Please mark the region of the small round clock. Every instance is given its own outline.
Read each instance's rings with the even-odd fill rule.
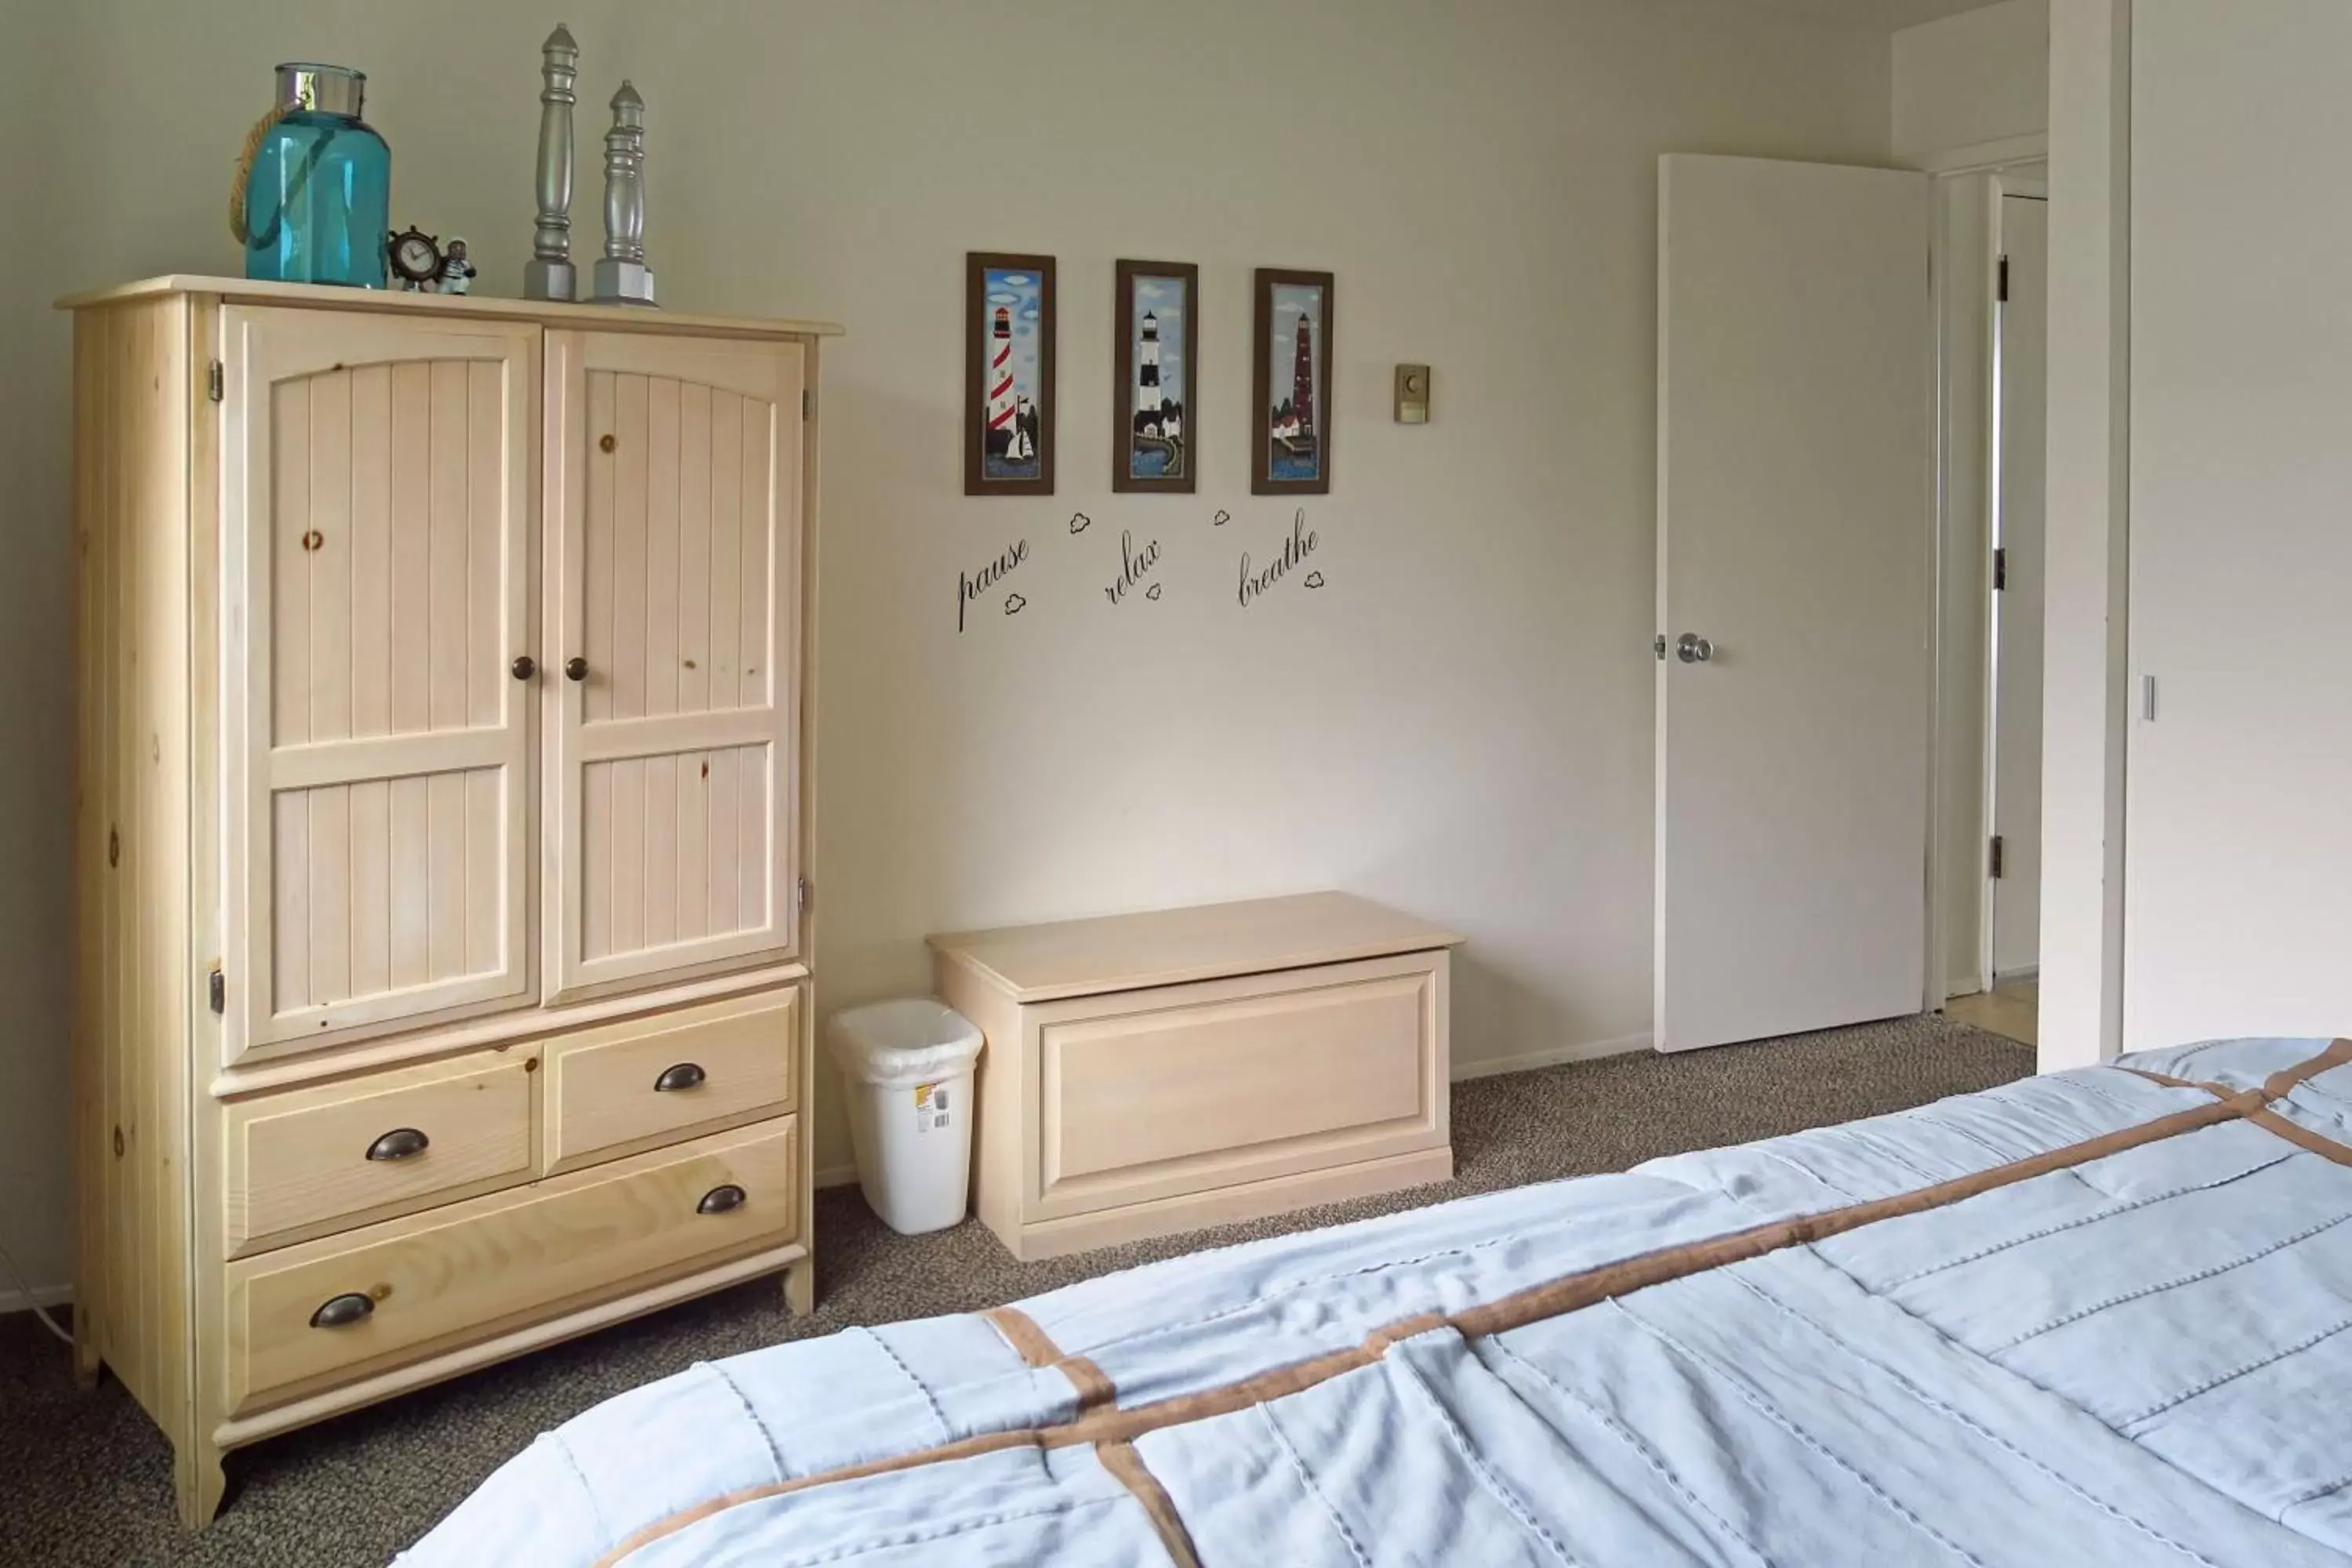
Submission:
[[[439,278],[444,258],[437,238],[413,227],[390,234],[388,240],[388,259],[391,271],[412,290],[421,290]]]

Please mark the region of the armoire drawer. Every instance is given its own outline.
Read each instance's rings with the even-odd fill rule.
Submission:
[[[799,1053],[801,992],[794,988],[696,1005],[548,1040],[543,1170],[551,1174],[793,1110],[798,1089],[793,1066]]]
[[[797,1229],[798,1121],[787,1117],[534,1184],[230,1264],[227,1268],[228,1411],[240,1415],[538,1320],[793,1240]]]
[[[538,1121],[535,1048],[477,1053],[234,1103],[226,1108],[225,1186],[226,1256],[241,1257],[309,1237],[512,1185],[534,1175]]]

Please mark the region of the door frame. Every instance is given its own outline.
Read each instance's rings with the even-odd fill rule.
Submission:
[[[1934,429],[1931,444],[1935,576],[1928,867],[1927,985],[1923,1010],[1941,1013],[1950,997],[1990,989],[1990,901],[1985,858],[1991,832],[1990,568],[1998,461],[1992,440],[1998,324],[1994,308],[2001,198],[2010,195],[2048,197],[2046,139],[2030,138],[1986,148],[1987,156],[1934,170],[1933,307],[1936,321]],[[1955,844],[1947,818],[1967,824],[1966,844]],[[1965,740],[1950,733],[1959,713],[1969,715]],[[1955,962],[1954,944],[1964,938],[1972,959]],[[1973,690],[1954,691],[1955,673],[1963,669]]]
[[[1998,270],[2008,256],[2005,201],[2011,197],[2048,201],[2047,163],[1993,172],[1990,190],[1990,301],[1986,319],[1988,415],[1985,426],[1982,534],[1979,542],[1985,580],[1983,633],[1982,770],[1980,776],[1981,837],[1989,847],[1979,903],[1978,937],[1979,989],[1989,993],[2001,984],[1995,943],[1998,887],[1990,867],[1990,843],[1999,830],[1999,627],[2001,601],[1992,587],[1993,554],[2003,533],[2001,490],[2003,478],[2001,379],[2005,362],[2005,303],[1999,296]],[[2012,979],[2038,975],[2038,960],[2030,972],[2011,972]]]

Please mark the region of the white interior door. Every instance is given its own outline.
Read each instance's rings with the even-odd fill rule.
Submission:
[[[802,665],[801,523],[803,352],[797,343],[557,331],[548,337],[550,562],[548,583],[552,670],[546,931],[554,997],[795,951]]]
[[[1659,410],[1659,626],[1665,643],[1658,671],[1654,1044],[1675,1050],[1919,1012],[1925,1001],[1931,598],[1929,195],[1926,176],[1900,172],[1706,156],[1662,158]]]
[[[2352,1030],[2352,691],[2346,680],[2346,592],[2352,580],[2352,207],[2339,196],[2346,122],[2343,80],[2352,67],[2352,8],[2329,0],[2252,0],[2227,6],[2143,0],[2135,18],[2132,199],[2129,661],[2133,684],[2127,742],[2123,1045],[2130,1049],[2237,1035],[2339,1035]]]
[[[2000,875],[1990,880],[1990,973],[1996,981],[2038,968],[2041,862],[2041,799],[2046,341],[2046,201],[2004,195],[2000,217],[2007,293],[2000,304],[1998,423],[1997,544],[2001,552],[2003,585],[1995,596],[1992,830],[2001,844]]]
[[[448,1010],[526,1000],[535,981],[527,938],[531,797],[528,773],[536,687],[513,664],[533,649],[529,588],[539,384],[539,331],[529,324],[409,320],[357,312],[231,308],[224,311],[226,527],[230,586],[229,920],[230,1055],[295,1049],[422,1021]]]

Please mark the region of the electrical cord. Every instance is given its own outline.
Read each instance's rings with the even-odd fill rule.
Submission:
[[[49,1332],[69,1346],[75,1343],[74,1336],[61,1326],[37,1300],[33,1290],[14,1258],[4,1247],[0,1247],[0,1260],[5,1262],[10,1274],[31,1309]]]

